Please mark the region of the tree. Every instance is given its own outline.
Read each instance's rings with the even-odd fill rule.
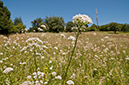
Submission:
[[[21,33],[25,32],[25,30],[26,26],[24,25],[23,24],[21,17],[16,17],[14,20],[14,25],[13,32],[16,33]]]
[[[14,25],[18,25],[20,23],[24,24],[23,23],[21,17],[16,17],[14,20]]]
[[[57,33],[61,31],[62,33],[64,30],[64,25],[65,25],[64,21],[62,17],[53,17],[49,16],[51,17],[46,17],[45,22],[48,26],[49,28],[49,32],[57,32]]]
[[[124,24],[122,27],[121,31],[126,32],[128,32],[129,30],[129,24]]]
[[[96,31],[97,30],[97,26],[94,24],[90,27],[90,31]]]
[[[68,22],[66,25],[66,32],[72,32],[72,27],[75,27],[75,24],[72,22]]]
[[[1,0],[0,3],[0,34],[4,34],[8,36],[9,32],[10,34],[13,27],[13,24],[11,20],[10,21],[10,16],[11,14],[7,7],[3,6],[3,2]]]
[[[117,31],[120,31],[120,27],[121,29],[120,25],[119,25],[116,23],[113,22],[109,24],[110,31],[114,31],[115,35]]]
[[[40,27],[40,23],[44,21],[42,20],[44,19],[38,18],[33,21],[31,21],[32,25],[31,29],[30,27],[30,31],[36,30],[35,31],[35,32],[39,32],[38,28]]]

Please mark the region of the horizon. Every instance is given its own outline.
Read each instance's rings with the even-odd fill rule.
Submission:
[[[16,17],[21,17],[23,23],[26,27],[28,29],[32,26],[31,21],[34,21],[32,20],[42,17],[40,18],[45,19],[47,15],[48,16],[63,17],[65,23],[72,21],[73,16],[74,16],[77,14],[85,14],[92,18],[93,23],[88,25],[90,26],[93,24],[97,24],[96,21],[96,8],[98,12],[98,18],[99,26],[102,25],[104,25],[112,22],[116,22],[121,24],[125,24],[125,23],[129,24],[129,16],[128,18],[129,12],[129,8],[128,3],[129,5],[129,0],[112,0],[114,1],[108,0],[104,0],[106,1],[100,0],[96,1],[96,0],[87,1],[83,0],[80,1],[76,0],[60,0],[62,1],[56,0],[53,1],[49,0],[44,0],[46,1],[38,0],[27,0],[29,1],[21,0],[0,0],[4,2],[4,6],[7,6],[8,9],[11,13],[11,19],[13,22]]]

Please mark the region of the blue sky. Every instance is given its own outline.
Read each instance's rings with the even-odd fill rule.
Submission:
[[[91,17],[93,24],[97,24],[96,23],[96,7],[98,11],[99,25],[102,25],[107,24],[111,22],[124,23],[122,24],[126,23],[129,24],[129,0],[0,0],[4,2],[4,6],[7,6],[11,13],[11,18],[13,22],[16,16],[17,17],[21,17],[24,25],[26,25],[27,29],[32,26],[31,21],[32,21],[37,18],[41,17],[41,18],[45,19],[46,16],[54,16],[52,15],[59,17],[63,17],[63,18],[66,24],[68,21],[72,21],[72,17],[79,13],[81,14],[85,14]],[[91,25],[88,26],[91,26],[92,24]]]

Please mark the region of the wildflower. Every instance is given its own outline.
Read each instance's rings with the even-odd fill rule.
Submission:
[[[46,57],[42,56],[41,59],[44,59]]]
[[[83,15],[80,14],[73,17],[73,22],[77,24],[83,23],[87,24],[92,23],[92,21],[90,17],[86,15],[83,14]]]
[[[73,73],[71,77],[70,76],[71,79],[75,78],[75,74]]]
[[[26,62],[20,62],[21,66],[22,65],[26,64]]]
[[[0,59],[0,63],[3,63],[2,59],[1,61]]]
[[[73,84],[74,85],[74,82],[71,80],[69,80],[65,83],[69,84]]]
[[[20,85],[27,85],[32,84],[30,81],[25,81]]]
[[[93,35],[97,35],[94,31]]]
[[[129,60],[129,56],[128,58],[124,58],[127,60]]]
[[[71,36],[67,38],[69,39],[67,40],[73,40],[73,42],[76,38],[72,36]]]
[[[52,61],[49,61],[49,63],[52,63]]]
[[[14,68],[9,67],[7,68],[2,72],[5,73],[6,73],[6,74],[14,70],[12,69]]]
[[[41,27],[46,28],[46,26],[45,25],[41,25]]]
[[[39,28],[38,29],[39,31],[43,31],[43,29]]]
[[[28,77],[27,75],[27,79],[31,79],[31,78],[30,74]]]
[[[62,38],[63,36],[65,39],[65,35],[63,34],[60,34]]]
[[[104,38],[109,38],[109,36],[105,36]]]
[[[44,82],[44,84],[48,84],[48,82]]]
[[[56,76],[57,73],[56,72],[52,72],[52,76]]]
[[[51,71],[53,68],[53,66],[51,66],[50,69]]]
[[[58,75],[58,76],[55,77],[55,79],[60,79],[61,81],[62,77]]]
[[[58,47],[54,47],[54,49],[58,50]]]
[[[3,53],[0,53],[0,55],[3,55]]]

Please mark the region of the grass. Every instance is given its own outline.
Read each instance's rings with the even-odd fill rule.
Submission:
[[[74,36],[75,38],[76,34],[74,33],[28,33],[26,34],[10,35],[11,40],[9,40],[4,36],[0,35],[0,84],[4,85],[8,83],[12,83],[14,85],[18,85],[28,83],[30,82],[32,84],[40,83],[41,85],[45,84],[52,85],[61,85],[63,76],[65,73],[70,57],[73,48],[75,43],[71,40],[67,40],[69,36]],[[129,35],[127,34],[116,34],[97,32],[84,32],[86,33],[81,33],[78,39],[74,54],[68,71],[67,76],[65,79],[65,85],[67,85],[67,80],[71,80],[73,81],[75,85],[128,85],[129,83],[129,50]],[[8,73],[3,73],[3,71],[8,67],[14,68],[12,69],[14,70]],[[62,37],[61,34],[65,34],[65,37]],[[51,73],[56,72],[55,76]],[[30,78],[28,77],[31,76]],[[58,77],[60,76],[61,78]]]

